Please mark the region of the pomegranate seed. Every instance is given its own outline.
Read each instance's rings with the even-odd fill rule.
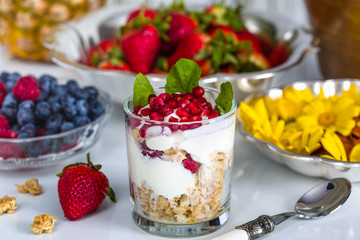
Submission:
[[[153,102],[157,96],[154,94],[152,94],[148,96],[148,98],[149,104]]]
[[[194,98],[194,95],[190,93],[186,93],[186,95],[185,93],[183,97],[186,99],[191,100]]]
[[[151,120],[159,121],[163,121],[163,117],[160,113],[156,112],[151,112],[149,116]]]
[[[135,115],[139,115],[138,114],[142,107],[139,105],[137,106],[136,106],[133,112]]]
[[[192,102],[188,104],[187,108],[192,115],[196,115],[201,113],[201,110],[198,106],[198,105]]]
[[[173,113],[174,111],[173,107],[172,109],[168,104],[166,104],[162,106],[160,110],[160,111],[164,117],[165,117]]]
[[[209,115],[211,111],[207,108],[203,108],[201,115],[202,116],[209,116]]]
[[[219,116],[219,114],[217,110],[215,109],[211,111],[208,117],[209,117],[209,119],[215,118]]]
[[[162,93],[158,96],[165,101],[165,102],[169,100],[170,96],[168,93]]]
[[[161,105],[155,103],[155,100],[151,101],[153,102],[149,102],[149,106],[152,111],[156,111],[160,109],[161,107]]]
[[[188,117],[181,117],[180,120],[180,122],[190,122],[190,118]]]
[[[189,117],[189,114],[187,110],[183,108],[178,108],[176,111],[176,113],[180,118],[185,117]]]
[[[176,118],[172,116],[169,118],[169,122],[179,122],[179,119]]]
[[[192,174],[196,173],[199,167],[199,163],[195,161],[191,158],[190,154],[186,154],[186,158],[182,160],[182,165],[183,165],[185,169],[190,170]]]
[[[191,122],[201,121],[202,119],[203,118],[199,115],[193,115],[195,116],[191,116],[190,119]]]
[[[150,108],[145,108],[140,111],[140,112],[142,116],[149,116],[150,110]]]
[[[204,108],[208,108],[210,110],[213,108],[211,103],[209,102],[204,102],[203,105]]]
[[[177,104],[177,102],[173,99],[171,99],[169,100],[165,103],[171,107],[171,108],[175,109]]]
[[[192,94],[197,97],[201,97],[203,96],[205,92],[203,88],[199,86],[192,89]]]
[[[208,101],[203,97],[197,97],[196,100],[201,103],[205,103]]]
[[[178,100],[177,107],[180,108],[186,108],[190,102],[190,100],[182,98],[179,102]]]
[[[163,99],[160,97],[156,97],[154,101],[155,103],[156,104],[160,106],[164,105],[165,103],[164,99]]]

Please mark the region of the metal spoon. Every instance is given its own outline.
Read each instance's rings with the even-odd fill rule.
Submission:
[[[263,215],[254,220],[234,228],[236,229],[218,237],[212,239],[214,240],[232,240],[230,239],[239,240],[251,240],[273,231],[276,225],[293,216],[306,219],[311,219],[328,215],[338,209],[348,198],[351,192],[351,185],[350,181],[344,178],[336,178],[316,186],[303,195],[297,202],[295,206],[295,212],[288,212],[272,216]]]

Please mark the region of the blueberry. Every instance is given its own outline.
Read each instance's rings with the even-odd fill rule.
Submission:
[[[35,105],[35,103],[31,100],[28,100],[20,102],[19,106],[18,104],[18,109],[28,108],[32,110],[34,109]]]
[[[33,123],[28,123],[24,125],[20,128],[20,133],[24,133],[24,132],[28,134],[30,137],[34,137],[37,136],[38,129],[37,128]]]
[[[40,101],[42,102],[38,102],[35,109],[35,115],[38,119],[43,120],[45,120],[49,118],[49,117],[52,113],[52,107],[49,103],[45,101]]]
[[[88,86],[84,88],[89,94],[91,96],[97,98],[99,95],[98,89],[92,86]]]
[[[16,125],[13,125],[11,129],[16,132],[19,133],[20,133],[21,126],[18,124],[14,124]]]
[[[27,123],[35,123],[35,117],[34,113],[32,109],[27,107],[22,107],[24,108],[19,108],[17,113],[16,116],[17,122],[22,126],[26,124]]]
[[[41,89],[39,98],[36,99],[37,102],[42,101],[43,101],[47,100],[48,96],[48,92],[47,94],[46,92],[42,90]]]
[[[18,144],[19,148],[21,149],[26,157],[37,157],[41,155],[42,151],[42,150],[38,142],[32,142],[34,141],[25,142],[27,141],[19,143]],[[18,136],[18,139],[24,139],[32,137],[27,133],[25,132],[20,132]]]
[[[80,89],[80,88],[76,90],[75,89],[74,96],[78,99],[85,99],[85,100],[89,98],[90,94],[89,96],[89,92],[84,89]]]
[[[89,117],[93,120],[97,119],[100,116],[105,112],[105,109],[102,103],[98,101],[93,102],[90,106],[89,111]]]
[[[58,102],[50,102],[51,107],[52,111],[52,112],[57,113],[61,112],[62,108],[61,104]]]
[[[75,127],[73,123],[71,122],[64,122],[61,127],[60,133],[61,132],[65,132],[73,130]],[[73,144],[75,142],[76,138],[76,133],[73,133],[68,135],[63,138],[63,142],[69,144]]]
[[[4,105],[1,109],[1,114],[5,116],[8,120],[13,121],[15,121],[17,116],[17,110],[16,106],[6,106]]]
[[[60,113],[56,113],[52,115],[48,118],[48,119],[45,124],[45,128],[54,132],[58,132],[60,130],[61,126],[63,123],[65,119],[64,115],[63,115]]]
[[[60,98],[60,96],[56,95],[51,95],[53,96],[49,96],[47,100],[49,103],[58,102],[59,102]]]
[[[60,139],[56,138],[49,138],[42,140],[41,145],[42,143],[42,148],[43,148],[45,152],[50,153],[55,153],[60,151],[61,149],[61,143]],[[47,130],[44,134],[44,136],[47,136],[52,135],[57,133],[51,130]]]
[[[40,76],[38,80],[38,84],[39,84],[41,90],[45,92],[49,95],[51,92],[52,88],[54,88],[54,85],[57,85],[56,78],[53,77],[49,75],[45,74],[45,75]]]
[[[0,78],[2,81],[2,82],[6,83],[7,81],[7,79],[10,74],[10,73],[3,71],[5,72],[1,72],[0,77]]]
[[[52,94],[58,96],[63,96],[68,94],[66,87],[61,85],[58,85],[53,89]]]
[[[17,107],[18,103],[18,101],[14,96],[12,93],[8,93],[10,94],[7,94],[3,101],[2,105],[5,106]]]
[[[13,87],[18,80],[21,76],[19,73],[15,72],[16,73],[9,74],[7,77],[5,84],[7,91],[7,92],[11,92],[13,88]]]
[[[78,100],[77,99],[75,106],[76,104],[77,112],[78,110],[78,115],[87,116],[88,114],[89,108],[89,104],[86,100],[82,99]]]
[[[77,114],[78,111],[77,110],[76,106],[73,104],[67,104],[63,109],[66,117],[68,120],[72,120]]]
[[[60,103],[63,108],[64,108],[68,105],[70,104],[74,104],[76,100],[73,96],[69,95],[63,95],[65,96],[61,96],[60,99]]]
[[[69,80],[66,84],[66,86],[65,84],[67,90],[70,94],[75,95],[75,91],[79,89],[80,88],[78,84],[75,80]]]
[[[85,125],[91,122],[91,120],[86,116],[78,116],[74,118],[73,122],[76,127],[80,127]]]

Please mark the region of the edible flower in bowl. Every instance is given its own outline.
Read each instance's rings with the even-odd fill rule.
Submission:
[[[240,123],[239,130],[242,135],[263,150],[272,152],[269,156],[278,162],[283,163],[304,174],[318,176],[339,176],[345,167],[358,169],[360,165],[360,103],[359,99],[360,89],[360,80],[344,79],[334,80],[308,82],[296,82],[289,86],[273,89],[249,96],[245,101],[240,102],[238,117]],[[316,171],[316,167],[309,169],[312,164],[325,165],[322,170]],[[336,168],[338,172],[323,171],[330,167]],[[304,165],[300,166],[303,160]]]

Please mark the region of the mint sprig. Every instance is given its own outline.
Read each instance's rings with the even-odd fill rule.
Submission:
[[[222,115],[230,111],[232,106],[233,97],[233,93],[232,86],[230,82],[225,82],[220,85],[220,92],[218,96],[215,101],[215,102],[217,105],[218,110],[220,114],[221,115]]]
[[[134,92],[133,99],[134,107],[136,106],[140,106],[144,107],[149,104],[148,99],[149,95],[154,94],[155,94],[155,92],[147,77],[145,76],[141,73],[140,73],[136,75],[136,78],[134,83],[133,92]]]
[[[193,88],[199,86],[199,82],[201,75],[201,69],[197,63],[191,60],[187,59],[179,59],[173,66],[170,70],[166,79],[165,92],[171,95],[172,94],[178,92],[183,94],[187,93],[191,93]]]

